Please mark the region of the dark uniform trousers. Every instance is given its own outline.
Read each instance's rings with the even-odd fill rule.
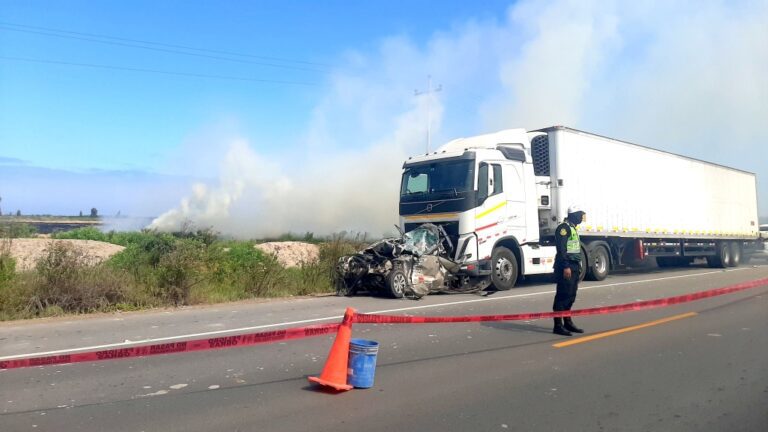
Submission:
[[[556,262],[555,266],[556,292],[553,305],[553,311],[565,311],[570,310],[575,301],[577,292],[581,268],[580,263],[573,261],[567,261],[565,262]],[[566,266],[571,268],[571,278],[566,280],[562,274]]]

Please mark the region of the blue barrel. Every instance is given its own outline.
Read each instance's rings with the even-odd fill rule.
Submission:
[[[370,388],[373,386],[378,348],[379,344],[375,341],[360,339],[351,339],[350,342],[348,367],[347,384],[351,385],[356,388]]]

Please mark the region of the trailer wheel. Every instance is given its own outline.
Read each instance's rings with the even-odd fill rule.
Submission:
[[[589,264],[587,268],[587,277],[589,280],[600,281],[604,280],[607,276],[609,272],[609,256],[607,250],[602,246],[596,246],[593,250],[589,257]]]
[[[409,285],[408,277],[407,277],[402,269],[396,268],[391,271],[387,276],[386,281],[386,285],[388,289],[390,296],[394,298],[402,298],[404,295]]]
[[[513,252],[504,247],[499,247],[493,250],[492,259],[492,265],[493,267],[491,276],[492,282],[497,290],[508,290],[515,286],[518,275],[518,267],[517,260]]]
[[[738,242],[730,242],[730,259],[728,262],[728,266],[732,267],[736,267],[740,265],[741,259],[741,250],[740,246]]]
[[[727,242],[717,243],[716,250],[716,255],[714,256],[707,257],[707,262],[709,267],[718,268],[725,268],[730,261],[730,248]]]

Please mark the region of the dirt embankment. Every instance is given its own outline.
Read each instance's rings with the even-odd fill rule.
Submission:
[[[24,271],[33,269],[37,261],[45,255],[47,249],[51,246],[52,242],[64,242],[69,243],[79,250],[94,264],[104,261],[125,248],[125,247],[109,243],[90,240],[55,240],[48,238],[25,238],[21,239],[0,239],[0,248],[10,244],[10,254],[16,261],[16,271]],[[285,267],[296,267],[305,264],[315,264],[319,258],[319,249],[318,245],[308,243],[288,241],[290,242],[271,242],[259,244],[255,246],[266,253],[275,256],[279,263]]]
[[[10,243],[10,254],[16,261],[16,271],[24,271],[33,269],[38,260],[45,255],[47,249],[51,246],[53,242],[64,242],[72,244],[76,248],[81,250],[91,263],[95,264],[103,261],[109,258],[113,255],[123,250],[123,246],[115,245],[110,243],[88,240],[53,240],[49,238],[25,238],[21,239],[1,239],[0,245],[4,246]]]
[[[280,264],[286,267],[296,267],[305,264],[313,264],[317,262],[319,258],[319,246],[315,244],[291,241],[285,242],[271,242],[254,245],[255,247],[268,254],[274,255]]]

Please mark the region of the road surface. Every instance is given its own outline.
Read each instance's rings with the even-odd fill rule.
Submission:
[[[307,376],[320,374],[334,337],[325,336],[265,345],[202,352],[0,371],[0,431],[410,431],[768,431],[768,286],[727,295],[675,306],[574,319],[591,337],[604,332],[614,332],[595,339],[553,336],[550,320],[451,324],[355,324],[352,335],[380,342],[374,388],[333,394],[309,384]],[[348,305],[361,312],[400,315],[448,316],[505,314],[551,310],[554,284],[534,279],[514,289],[484,297],[473,295],[436,295],[417,301],[362,296],[351,298],[324,297],[241,303],[180,309],[0,324],[0,357],[91,347],[102,349],[128,343],[192,339],[337,322]],[[582,284],[574,309],[617,304],[685,294],[768,277],[768,265],[722,270],[700,267],[630,272]]]

